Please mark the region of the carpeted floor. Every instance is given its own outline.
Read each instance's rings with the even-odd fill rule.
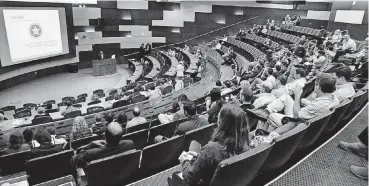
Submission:
[[[357,137],[368,125],[368,106],[366,106],[364,110],[340,133],[334,138],[306,159],[270,185],[271,186],[285,186],[289,185],[294,186],[306,185],[323,186],[337,185],[346,186],[363,186],[368,185],[368,181],[358,178],[351,173],[349,168],[351,165],[368,166],[368,162],[366,158],[357,155],[351,152],[345,151],[337,146],[339,141],[354,142],[358,141]]]

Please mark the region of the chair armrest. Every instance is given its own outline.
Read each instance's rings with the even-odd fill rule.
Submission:
[[[189,186],[185,181],[182,176],[182,175],[181,171],[180,173],[173,174],[172,177],[171,181],[168,181],[169,186]]]
[[[78,168],[76,169],[77,173],[77,182],[79,186],[87,186],[87,177],[83,169],[84,168]]]

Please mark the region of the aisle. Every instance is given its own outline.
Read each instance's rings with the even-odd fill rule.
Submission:
[[[14,105],[21,108],[23,104],[28,102],[41,103],[48,100],[59,100],[66,96],[78,96],[79,94],[86,93],[90,94],[97,89],[107,89],[118,88],[126,85],[126,79],[130,77],[132,73],[128,68],[128,65],[117,65],[117,74],[99,77],[92,75],[92,68],[80,69],[78,73],[60,73],[31,81],[5,90],[0,92],[0,107],[8,105]]]

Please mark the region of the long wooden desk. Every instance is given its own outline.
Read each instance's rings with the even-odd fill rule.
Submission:
[[[186,51],[181,48],[177,47],[176,49],[184,55],[187,56],[190,61],[190,63],[186,71],[184,72],[191,73],[191,74],[197,72],[197,68],[198,69],[196,62],[197,64],[198,60],[195,56],[196,55],[191,54],[190,52]]]
[[[177,71],[178,61],[174,56],[170,56],[165,53],[161,51],[158,52],[160,53],[167,59],[171,62],[171,65],[169,69],[164,75],[169,76],[175,76]]]
[[[102,76],[114,74],[117,72],[116,61],[116,59],[105,59],[101,60],[93,60],[92,62],[93,72],[94,76]]]
[[[151,56],[144,56],[147,58],[151,61],[153,67],[152,68],[150,72],[151,73],[148,73],[145,77],[145,78],[152,79],[157,76],[160,72],[161,66],[158,60],[155,58]]]
[[[135,61],[135,60],[130,59],[129,62],[129,67],[130,69],[134,69],[134,72],[131,77],[127,79],[127,83],[128,85],[131,81],[135,81],[141,77],[143,72],[143,67],[140,63]]]

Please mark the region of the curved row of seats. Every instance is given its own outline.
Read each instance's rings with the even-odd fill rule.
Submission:
[[[160,51],[159,50],[159,54],[163,56],[166,60],[164,61],[169,62],[170,66],[170,68],[166,71],[164,75],[167,76],[175,76],[177,71],[178,61],[174,56],[170,56],[165,53],[166,52]]]
[[[232,185],[249,185],[255,177],[261,173],[268,173],[285,165],[294,154],[302,152],[315,144],[319,137],[324,137],[325,134],[341,128],[362,108],[367,104],[368,89],[361,89],[352,98],[344,101],[336,107],[316,117],[298,125],[290,131],[278,137],[272,142],[270,144],[266,143],[262,144],[257,147],[246,152],[232,157],[222,161],[218,166],[210,184],[211,186]],[[132,186],[140,185],[144,182],[149,183],[152,181],[156,180],[163,175],[171,175],[173,172],[181,170],[181,165],[179,165],[173,169],[168,170],[149,178],[137,182],[129,185]],[[185,182],[176,182],[176,185],[187,185]]]
[[[160,63],[159,62],[156,58],[153,57],[148,55],[149,56],[145,56],[150,62],[152,64],[152,68],[150,72],[144,77],[147,79],[152,79],[159,75],[161,67]]]
[[[181,48],[177,47],[175,47],[175,50],[179,52],[184,56],[184,60],[185,62],[188,61],[187,64],[188,62],[188,67],[185,72],[191,74],[196,72],[197,70],[197,64],[196,66],[197,61],[196,57],[192,54],[190,52],[186,51]]]

